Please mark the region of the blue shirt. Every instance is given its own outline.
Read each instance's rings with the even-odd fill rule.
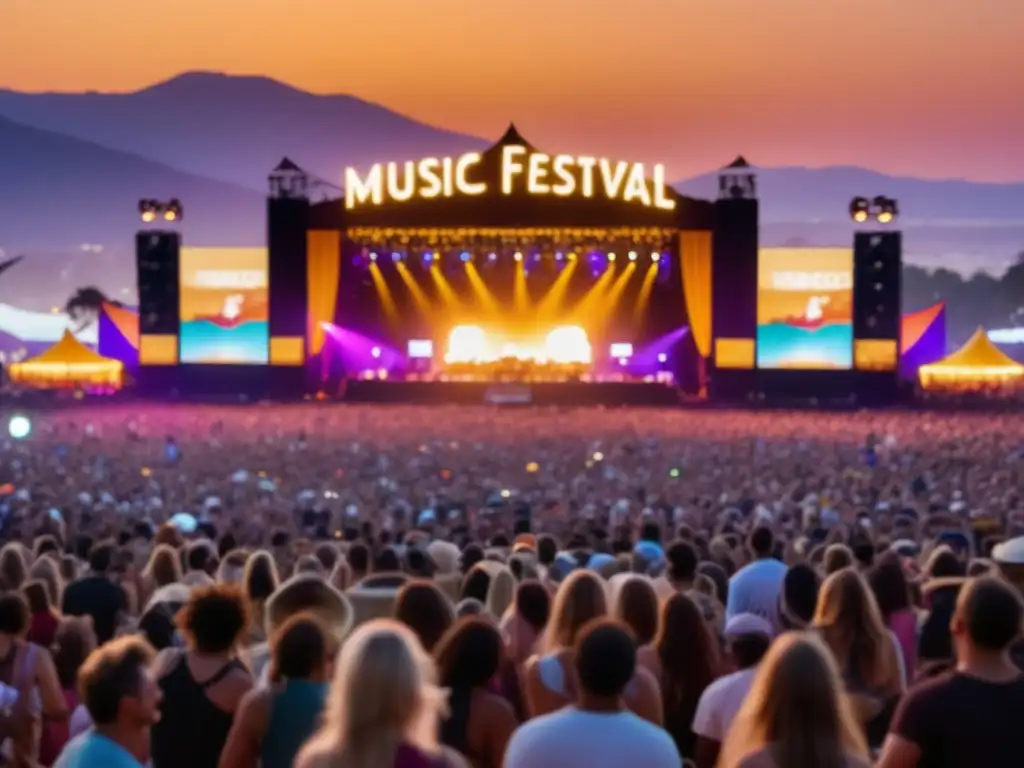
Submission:
[[[726,614],[727,620],[741,613],[751,613],[767,619],[777,630],[779,626],[778,615],[778,604],[788,566],[771,557],[754,561],[735,573],[730,580]]]
[[[140,762],[119,744],[93,730],[89,730],[76,737],[67,744],[54,765],[54,768],[142,768]]]

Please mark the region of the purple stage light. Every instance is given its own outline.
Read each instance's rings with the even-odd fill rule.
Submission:
[[[384,371],[391,373],[405,371],[405,357],[397,350],[358,332],[329,323],[321,323],[321,327],[325,330],[335,353],[341,361],[346,372],[351,375],[366,371]]]

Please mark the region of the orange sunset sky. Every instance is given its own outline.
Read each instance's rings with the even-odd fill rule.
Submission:
[[[858,164],[901,175],[1024,181],[1024,2],[1013,0],[227,0],[0,0],[0,87],[22,90],[135,90],[185,71],[200,69],[270,76],[315,93],[350,93],[447,128],[495,139],[512,118],[527,138],[544,148],[667,163],[671,179],[720,166],[740,149],[759,165]]]

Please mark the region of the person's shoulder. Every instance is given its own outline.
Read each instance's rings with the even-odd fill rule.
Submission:
[[[752,669],[741,669],[718,678],[711,682],[705,689],[702,697],[711,700],[715,699],[736,686],[747,684],[747,681],[752,677],[754,673]]]

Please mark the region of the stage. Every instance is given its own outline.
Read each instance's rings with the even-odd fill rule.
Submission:
[[[640,382],[548,383],[525,384],[474,382],[414,382],[353,380],[346,383],[345,387],[334,396],[345,402],[387,404],[403,403],[418,404],[443,404],[524,406],[595,406],[614,407],[637,406],[670,407],[680,405],[682,394],[678,388],[661,384]]]

